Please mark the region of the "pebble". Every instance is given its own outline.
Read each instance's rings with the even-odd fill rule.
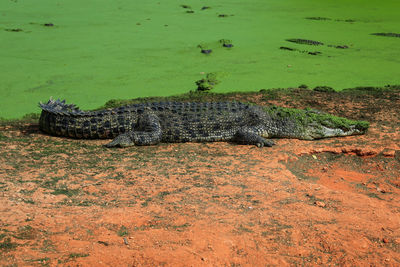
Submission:
[[[395,157],[396,151],[397,150],[384,150],[382,153],[383,156],[386,157]]]
[[[320,201],[315,201],[314,204],[320,207],[325,207],[326,205],[324,202]]]

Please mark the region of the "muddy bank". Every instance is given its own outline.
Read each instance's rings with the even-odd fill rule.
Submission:
[[[5,265],[127,266],[204,266],[227,265],[231,266],[332,264],[345,265],[382,265],[395,266],[400,264],[400,117],[400,91],[363,89],[344,92],[322,92],[296,88],[288,90],[263,91],[256,93],[217,95],[208,94],[209,98],[235,99],[254,102],[259,104],[301,108],[310,107],[341,116],[370,121],[372,126],[366,135],[311,141],[276,139],[277,146],[263,149],[226,143],[206,143],[164,144],[148,147],[134,147],[127,149],[105,149],[102,145],[108,140],[73,140],[49,136],[39,133],[37,123],[18,122],[2,124],[0,130],[0,192],[0,264]]]

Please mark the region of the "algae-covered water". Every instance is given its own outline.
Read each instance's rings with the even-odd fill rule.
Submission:
[[[195,81],[205,77],[206,73],[217,72],[222,82],[212,90],[218,92],[259,90],[264,88],[291,87],[306,84],[311,87],[319,85],[328,85],[338,90],[349,87],[375,85],[400,84],[400,38],[371,35],[371,33],[400,33],[400,0],[290,0],[167,0],[67,0],[1,0],[0,8],[0,118],[18,118],[27,113],[38,112],[37,102],[47,100],[50,96],[66,99],[85,109],[95,108],[112,98],[126,98],[169,95],[188,92],[196,89]],[[292,38],[306,39],[325,43],[321,45],[299,44],[285,41]],[[220,42],[221,38],[232,40],[233,48],[225,48]],[[199,44],[208,49],[212,49],[212,54],[201,54]],[[285,46],[295,51],[280,49]]]

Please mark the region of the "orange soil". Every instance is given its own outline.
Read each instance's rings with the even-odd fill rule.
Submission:
[[[13,125],[0,127],[0,189],[0,264],[6,266],[57,265],[74,266],[227,266],[302,265],[377,265],[400,266],[400,127],[398,114],[386,114],[383,106],[374,116],[391,117],[384,123],[376,119],[367,135],[311,141],[277,139],[274,147],[261,149],[251,146],[243,146],[227,143],[211,143],[161,144],[157,146],[120,149],[108,149],[101,147],[107,140],[72,140],[44,135],[38,131],[37,125]],[[351,101],[339,104],[350,113],[359,109]]]

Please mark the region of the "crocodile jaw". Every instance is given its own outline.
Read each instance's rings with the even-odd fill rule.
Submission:
[[[340,137],[354,135],[360,135],[365,133],[367,129],[360,129],[355,126],[351,126],[349,129],[331,128],[324,126],[319,126],[318,128],[310,127],[305,133],[304,139],[309,140],[319,139],[333,137]]]

